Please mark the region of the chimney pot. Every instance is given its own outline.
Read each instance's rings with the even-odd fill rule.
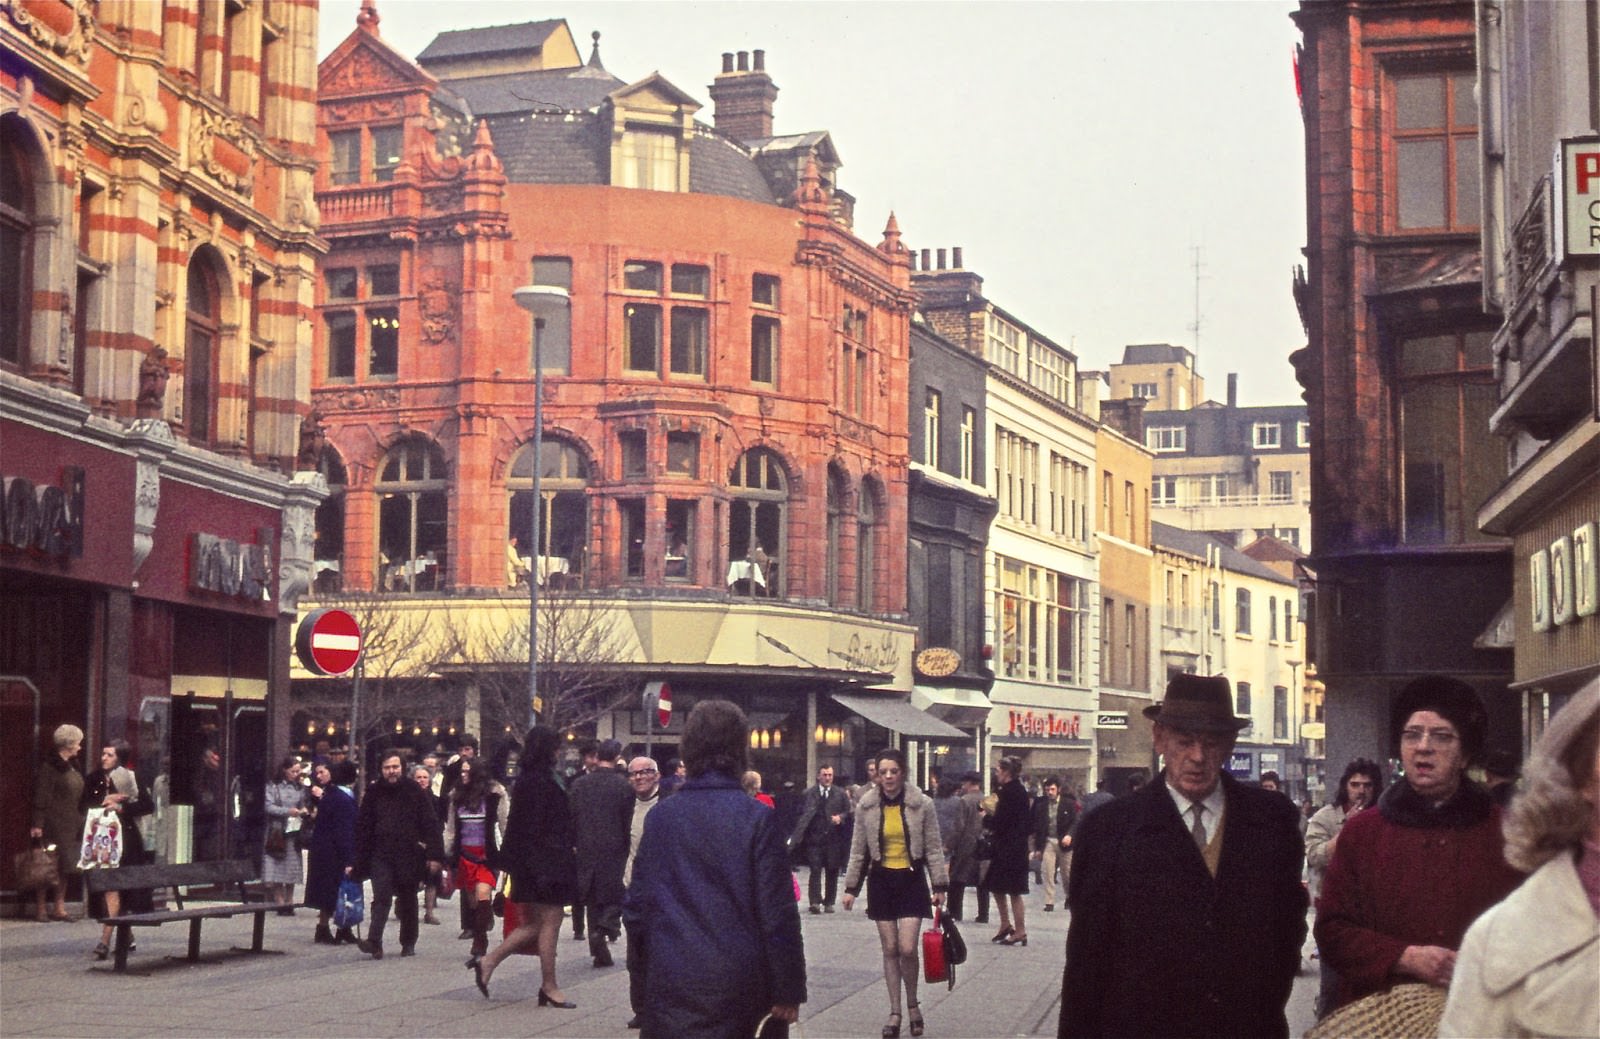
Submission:
[[[952,250],[952,266],[956,269],[963,269],[963,252],[962,247],[954,247]]]
[[[733,52],[723,52],[722,57],[722,72],[725,74],[734,72],[734,56]]]
[[[939,270],[944,270],[947,268],[946,261],[946,249],[942,248],[938,248],[936,252],[937,260],[937,266]]]
[[[1231,409],[1237,406],[1238,373],[1229,373],[1227,379],[1227,407]]]
[[[753,66],[755,71],[764,71],[764,64],[765,52],[761,49],[757,49],[752,52],[753,56]]]
[[[930,260],[930,249],[924,247],[921,251],[921,269],[925,272],[931,269]]]
[[[748,52],[740,50],[737,54],[737,67],[739,72],[745,72],[749,70],[748,58],[749,58]]]

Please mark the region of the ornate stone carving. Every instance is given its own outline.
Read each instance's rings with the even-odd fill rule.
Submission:
[[[167,351],[159,346],[153,346],[140,365],[138,395],[136,401],[136,411],[140,418],[159,418],[164,407],[164,397],[171,374],[171,367]]]
[[[125,438],[135,450],[136,468],[134,502],[133,573],[137,574],[151,552],[160,499],[160,465],[176,446],[176,438],[165,421],[153,418],[140,418],[129,425]]]
[[[259,151],[259,144],[240,119],[213,113],[203,108],[196,108],[194,121],[190,134],[190,165],[202,170],[225,187],[242,195],[251,194],[254,180],[253,169]]]
[[[279,550],[279,578],[278,599],[280,613],[291,614],[296,611],[299,598],[310,589],[315,548],[315,512],[317,505],[330,493],[325,479],[320,473],[303,471],[294,474],[292,486],[286,495],[282,511],[282,527]]]
[[[419,309],[421,314],[423,336],[428,343],[437,344],[449,341],[453,335],[455,314],[458,294],[440,271],[429,271],[423,277],[418,298]]]
[[[39,45],[84,65],[88,64],[96,24],[93,5],[87,0],[72,0],[66,4],[53,0],[47,3],[36,0],[13,0],[6,7],[13,23]]]
[[[351,411],[378,408],[395,408],[401,404],[401,394],[397,388],[387,387],[374,388],[352,389],[329,394],[325,399],[330,399],[334,406],[342,410]]]

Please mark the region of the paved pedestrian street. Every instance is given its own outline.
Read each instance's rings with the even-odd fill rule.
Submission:
[[[441,926],[424,926],[415,958],[400,958],[391,923],[386,959],[376,963],[350,947],[313,945],[314,915],[302,908],[295,918],[267,917],[267,956],[229,950],[249,947],[249,917],[204,921],[201,964],[183,962],[187,936],[185,924],[135,929],[137,949],[124,976],[91,957],[99,929],[90,922],[44,924],[11,919],[0,922],[0,1033],[7,1037],[229,1037],[502,1036],[627,1037],[630,1012],[620,945],[614,968],[593,968],[584,943],[572,940],[569,921],[563,928],[558,969],[562,988],[579,1009],[537,1008],[537,960],[529,956],[504,963],[491,982],[492,1000],[484,1001],[464,966],[468,942],[457,940],[456,906],[440,906]],[[995,925],[964,924],[971,959],[957,970],[957,986],[924,986],[921,999],[929,1037],[1003,1037],[1055,1035],[1067,913],[1039,913],[1036,896],[1028,921],[1029,947],[1004,948],[988,942]],[[809,973],[809,1002],[802,1008],[801,1029],[807,1039],[878,1036],[888,1013],[875,930],[859,910],[819,916],[802,914]],[[1308,1027],[1316,983],[1314,962],[1308,960],[1290,1004],[1291,1033],[1297,1036]]]

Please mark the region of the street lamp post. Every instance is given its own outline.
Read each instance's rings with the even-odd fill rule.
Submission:
[[[529,728],[537,722],[539,694],[538,675],[538,618],[541,511],[543,369],[542,360],[542,337],[547,318],[569,306],[570,296],[566,289],[554,286],[530,285],[514,289],[513,296],[517,305],[531,314],[534,322],[533,354],[535,407],[532,470],[532,508],[530,531],[528,582],[529,592]]]

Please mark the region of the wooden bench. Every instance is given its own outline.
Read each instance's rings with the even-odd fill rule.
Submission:
[[[224,860],[207,862],[159,865],[135,865],[84,871],[85,883],[91,893],[145,889],[169,888],[171,904],[177,908],[99,918],[100,924],[116,926],[114,970],[125,971],[134,927],[156,927],[169,922],[189,920],[188,962],[198,962],[201,922],[208,918],[228,918],[242,914],[255,914],[251,952],[262,953],[265,916],[281,907],[269,902],[249,902],[246,886],[257,879],[257,869],[249,860]],[[184,887],[220,888],[226,897],[237,896],[237,902],[199,907],[185,907]]]

